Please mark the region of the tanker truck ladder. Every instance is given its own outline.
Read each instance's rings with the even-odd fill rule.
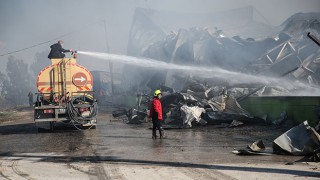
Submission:
[[[70,80],[68,81],[72,81],[72,74],[73,72],[71,67],[71,63],[67,63],[67,61],[64,66],[64,87],[63,85],[64,89],[64,97],[66,97],[66,98],[70,95],[71,95],[69,91],[71,88],[72,90],[72,82],[67,83],[69,82],[67,82],[68,78],[68,76]],[[69,59],[68,61],[70,61]],[[67,99],[66,100],[67,102]]]
[[[67,96],[67,92],[66,81],[67,81],[66,74],[66,63],[65,59],[62,59],[59,63],[60,70],[59,73],[60,71],[59,75],[61,79],[61,83],[60,81],[59,84],[62,84],[61,91],[62,89],[61,94],[58,95],[61,97],[65,97]]]
[[[66,61],[66,59],[62,59],[59,63],[58,70],[57,68],[58,74],[57,76],[58,82],[55,82],[53,79],[53,84],[57,84],[57,87],[53,86],[55,87],[53,88],[57,94],[57,98],[58,98],[59,105],[62,105],[63,102],[66,102],[69,92],[67,92],[67,75],[68,69],[70,73],[69,76],[71,76],[71,70],[70,65],[66,64],[72,59],[70,59]],[[71,89],[71,88],[72,87],[68,88]],[[55,77],[54,75],[53,77]]]

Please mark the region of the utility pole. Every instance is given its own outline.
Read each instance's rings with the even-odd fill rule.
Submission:
[[[111,101],[113,105],[114,101],[113,103],[114,98],[113,97],[114,93],[114,89],[113,74],[113,64],[110,60],[109,63],[109,69],[110,73],[111,85]],[[104,19],[104,28],[105,32],[106,46],[107,52],[108,54],[110,50],[109,47],[108,41],[107,30],[106,19]]]

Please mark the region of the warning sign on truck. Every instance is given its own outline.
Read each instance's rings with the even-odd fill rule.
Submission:
[[[87,78],[86,74],[82,73],[83,72],[79,72],[75,74],[74,73],[72,80],[74,85],[79,87],[84,86],[87,84]]]

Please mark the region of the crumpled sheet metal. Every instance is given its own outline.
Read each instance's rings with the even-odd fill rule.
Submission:
[[[192,127],[192,122],[194,121],[202,125],[209,124],[213,124],[230,123],[234,120],[240,120],[247,123],[257,123],[258,121],[252,118],[248,112],[241,108],[241,107],[237,102],[235,98],[228,96],[225,101],[225,108],[222,112],[221,103],[212,99],[208,100],[204,99],[199,99],[187,93],[176,92],[171,94],[165,95],[161,100],[163,108],[165,123],[167,125],[177,126],[180,128],[188,128]]]
[[[265,150],[266,148],[262,140],[258,140],[256,141],[250,145],[248,145],[248,148],[253,151],[256,152],[260,152]]]
[[[249,145],[244,149],[233,150],[232,153],[239,155],[269,155],[273,154],[269,151],[271,150],[267,150],[262,140],[258,140],[256,141],[250,145]]]
[[[201,119],[201,114],[206,111],[204,110],[206,109],[195,106],[191,107],[184,105],[179,109],[181,110],[181,114],[183,122],[183,126],[188,128],[192,127],[192,122],[194,121],[198,123],[200,123]]]
[[[320,136],[315,130],[315,129],[310,126],[309,126],[307,121],[305,121],[299,125],[294,127],[283,134],[277,138],[273,141],[273,152],[276,154],[281,154],[288,153],[294,155],[310,155],[314,154],[315,150],[320,148]]]
[[[246,111],[246,110],[242,108],[235,98],[231,97],[232,96],[227,96],[225,99],[226,106],[225,109],[227,112],[233,112],[241,114],[243,114],[249,117],[250,115],[250,113]]]
[[[192,121],[196,119],[199,123],[201,121],[197,119],[201,116],[202,113],[199,113],[197,108],[201,108],[197,106],[198,102],[192,95],[185,93],[176,92],[171,94],[166,95],[161,98],[163,112],[164,124],[169,126],[172,127],[184,128],[191,127],[191,125]],[[181,109],[182,106],[186,106],[183,108]],[[195,107],[193,108],[190,107]]]
[[[161,98],[162,106],[167,106],[171,104],[185,103],[189,104],[192,103],[196,103],[197,101],[192,95],[185,93],[176,92],[171,94],[166,95]]]
[[[206,109],[206,113],[204,114],[202,118],[207,121],[208,124],[217,125],[223,123],[230,123],[234,120],[239,120],[246,123],[249,122],[254,121],[256,120],[251,120],[251,118],[245,115],[245,114],[228,112],[214,111],[210,109]]]

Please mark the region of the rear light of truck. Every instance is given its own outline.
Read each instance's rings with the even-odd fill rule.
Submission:
[[[52,109],[45,109],[44,112],[46,114],[53,114],[54,112],[54,110]]]
[[[79,108],[80,113],[81,112],[88,111],[90,109],[86,108]]]

